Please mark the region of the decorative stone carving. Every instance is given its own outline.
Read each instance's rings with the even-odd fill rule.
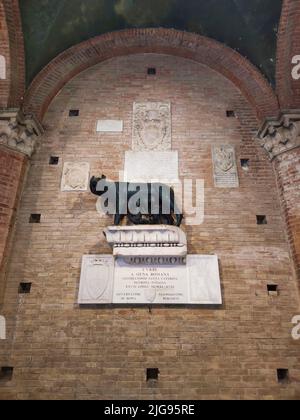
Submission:
[[[133,116],[133,151],[167,151],[171,150],[172,143],[171,140],[171,103],[153,102],[146,103],[134,103]]]
[[[130,265],[146,265],[144,266],[153,265],[186,265],[186,257],[184,256],[168,256],[161,255],[157,256],[124,256],[122,257],[125,262]]]
[[[0,114],[0,144],[4,145],[19,152],[23,153],[28,156],[31,157],[35,150],[38,138],[43,132],[43,129],[36,119],[30,115],[25,115],[20,111],[2,111]]]
[[[116,226],[108,227],[104,232],[108,243],[113,249],[113,255],[116,257],[126,257],[129,264],[144,262],[148,264],[158,261],[161,264],[176,264],[177,262],[184,263],[184,259],[187,254],[187,239],[185,234],[180,228],[173,226],[157,225],[155,226]]]
[[[61,191],[86,191],[88,188],[90,167],[89,163],[83,162],[66,162],[64,165],[63,170],[61,186]]]
[[[295,148],[300,146],[300,113],[296,114],[294,113],[285,113],[281,115],[280,120],[266,120],[261,129],[258,133],[257,138],[261,145],[267,152],[271,160],[283,153],[287,151]]]
[[[213,156],[214,176],[215,186],[219,188],[235,188],[239,186],[239,182],[237,169],[236,162],[235,150],[233,146],[229,145],[224,145],[220,146],[213,146]]]

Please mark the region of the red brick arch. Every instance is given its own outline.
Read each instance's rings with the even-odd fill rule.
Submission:
[[[235,51],[220,43],[211,39],[195,34],[175,30],[158,28],[159,29],[134,29],[108,33],[86,41],[70,48],[62,53],[49,63],[36,77],[32,83],[25,97],[24,108],[25,112],[34,114],[41,121],[49,105],[54,97],[67,82],[82,71],[96,64],[111,58],[130,54],[149,53],[168,54],[187,58],[206,65],[222,74],[234,83],[248,99],[255,109],[259,118],[271,117],[278,115],[278,103],[277,98],[271,87],[259,71],[247,60]]]
[[[293,80],[291,73],[292,69],[292,58],[297,55],[300,55],[300,0],[284,0],[278,37],[277,54],[277,68],[276,72],[277,88],[277,92],[281,109],[300,109],[300,80]]]
[[[24,95],[25,87],[25,67],[24,46],[22,26],[18,0],[2,0],[0,3],[0,34],[1,54],[4,55],[6,62],[6,80],[0,80],[0,108],[18,108]]]

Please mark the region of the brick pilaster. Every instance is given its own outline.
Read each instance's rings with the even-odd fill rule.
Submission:
[[[271,119],[266,121],[259,133],[258,137],[262,146],[267,152],[273,163],[276,175],[285,219],[287,227],[288,238],[298,280],[300,280],[300,111],[283,112],[279,120]]]
[[[28,158],[23,154],[14,151],[7,148],[2,145],[0,148],[0,304],[1,304],[5,283],[5,269],[8,256],[8,252],[14,224],[18,204],[21,191],[22,191],[23,181],[26,171],[28,163]]]

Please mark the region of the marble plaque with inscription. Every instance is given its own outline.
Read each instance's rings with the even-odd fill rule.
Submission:
[[[188,302],[188,291],[185,265],[134,265],[126,264],[123,259],[117,259],[115,267],[115,276],[113,302],[123,304],[183,304]]]
[[[179,178],[179,167],[178,152],[132,152],[128,151],[125,155],[124,182],[154,182],[173,183],[177,183]]]
[[[97,127],[96,131],[99,132],[109,133],[110,132],[123,132],[123,121],[121,120],[99,120],[97,123]]]
[[[217,256],[187,255],[186,263],[162,264],[154,264],[150,263],[132,264],[127,262],[121,257],[115,258],[105,255],[89,255],[83,257],[78,304],[83,305],[94,304],[139,305],[222,305],[222,299],[218,260]]]
[[[223,145],[219,146],[213,146],[212,151],[213,162],[214,176],[215,187],[220,188],[235,188],[239,187],[239,180],[237,167],[236,162],[235,148],[230,145]]]
[[[113,284],[114,272],[114,257],[107,255],[84,255],[82,261],[82,265],[80,287],[78,301],[79,304],[108,304],[112,303]]]

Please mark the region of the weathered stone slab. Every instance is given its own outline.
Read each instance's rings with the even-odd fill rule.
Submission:
[[[129,152],[131,151],[125,153],[124,182],[161,182],[167,184],[178,183],[179,175],[179,165],[178,152]]]
[[[222,305],[222,298],[220,282],[219,270],[218,257],[214,255],[210,256],[200,255],[189,255],[187,258],[187,266],[190,294],[189,304],[212,305],[210,304],[218,305]]]
[[[123,121],[121,120],[100,120],[97,122],[97,126],[96,131],[99,132],[109,133],[110,132],[123,132]]]
[[[0,315],[0,340],[6,340],[6,322],[5,317]]]
[[[89,163],[81,162],[65,162],[63,169],[61,185],[61,190],[66,192],[71,191],[85,191],[88,189],[89,181],[90,166]]]
[[[0,80],[5,80],[6,78],[6,61],[4,56],[2,55],[0,55]]]

